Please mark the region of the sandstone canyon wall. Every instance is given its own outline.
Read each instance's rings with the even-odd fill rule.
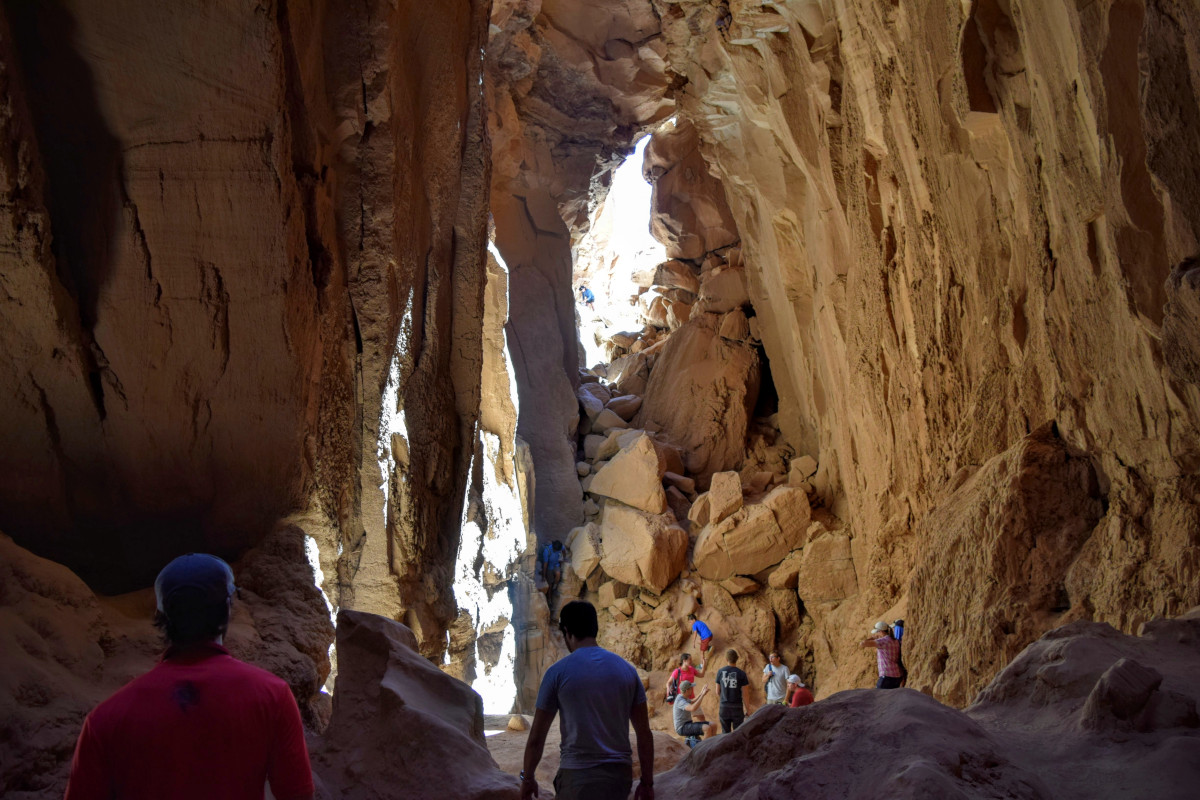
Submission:
[[[1196,109],[1196,9],[1187,3],[1123,0],[1089,4],[979,0],[973,3],[793,2],[659,3],[669,63],[687,81],[676,97],[680,114],[695,123],[707,161],[724,184],[744,245],[750,293],[780,398],[780,424],[791,444],[820,463],[815,482],[824,504],[848,522],[858,591],[836,608],[817,609],[816,658],[828,690],[855,685],[858,670],[839,669],[851,644],[877,616],[909,616],[913,682],[957,703],[970,698],[993,673],[978,660],[985,652],[1010,656],[1051,625],[1079,616],[1107,620],[1127,631],[1157,614],[1177,612],[1199,601],[1200,489],[1196,479],[1200,393],[1196,384],[1164,363],[1164,347],[1188,347],[1186,339],[1163,340],[1164,302],[1194,303],[1194,283],[1167,280],[1172,265],[1196,250],[1199,221],[1194,211],[1199,129],[1186,124]],[[1066,483],[1048,480],[1021,455],[1031,433],[1051,422],[1057,447],[1084,473]],[[962,605],[978,588],[955,577],[978,567],[983,582],[1011,582],[1018,602],[983,608]],[[1039,539],[1035,531],[1055,507],[1070,507],[1072,533]],[[1012,571],[986,567],[987,540],[1006,525],[1022,531],[997,546]]]
[[[609,128],[631,139],[661,116],[626,114],[629,99],[607,71],[630,40],[617,21],[654,14],[638,46],[661,59],[676,122],[659,130],[647,153],[647,177],[656,182],[653,230],[676,260],[650,271],[646,332],[615,335],[600,406],[585,385],[572,406],[531,418],[554,429],[555,461],[533,448],[540,498],[562,508],[533,513],[539,537],[557,538],[580,518],[564,437],[586,433],[606,403],[632,391],[643,407],[633,424],[680,448],[692,492],[674,512],[676,522],[718,469],[736,470],[751,501],[755,488],[750,428],[695,438],[712,403],[680,409],[677,380],[708,357],[694,347],[665,370],[663,359],[694,335],[692,302],[717,319],[722,341],[761,342],[761,353],[795,484],[810,489],[821,523],[785,560],[798,570],[799,627],[775,621],[798,636],[795,653],[822,694],[872,681],[874,664],[855,646],[875,619],[908,617],[911,682],[950,702],[965,703],[1017,652],[1053,626],[1081,617],[1107,621],[1123,630],[1200,602],[1200,437],[1193,326],[1197,304],[1194,261],[1171,268],[1197,250],[1197,14],[1194,5],[1166,0],[932,2],[631,0],[601,4],[499,4],[492,39],[501,84],[519,89],[491,95],[497,176],[530,167],[548,177],[553,206],[510,215],[528,228],[555,229],[555,249],[524,235],[541,257],[556,249],[553,349],[543,366],[562,363],[566,376],[516,367],[522,393],[554,383],[556,398],[575,380],[573,351],[557,345],[567,300],[565,238],[580,233],[582,180],[562,181],[578,151],[531,121],[552,116],[541,101],[568,77],[578,102],[581,76],[607,81]],[[608,502],[588,477],[629,440],[580,468],[587,520]],[[586,26],[594,45],[583,53],[567,33]],[[708,171],[715,180],[668,188],[664,183]],[[493,208],[506,204],[512,183],[493,182]],[[572,106],[577,134],[598,123]],[[600,158],[592,197],[603,196],[606,163]],[[527,34],[500,39],[519,15]],[[711,451],[722,455],[712,469],[701,463]],[[692,135],[694,148],[670,142]]]
[[[488,170],[479,70],[488,4],[367,3],[348,8],[325,2],[139,4],[112,2],[6,3],[2,23],[4,247],[0,422],[0,527],[19,542],[68,565],[105,593],[145,586],[168,557],[196,548],[236,557],[292,513],[317,541],[333,602],[407,619],[430,651],[440,653],[455,610],[450,587],[468,465],[476,452]]]

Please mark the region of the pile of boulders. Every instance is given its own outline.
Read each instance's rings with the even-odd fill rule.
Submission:
[[[645,276],[646,287],[638,301],[646,324],[641,332],[611,332],[601,343],[614,360],[580,372],[577,394],[580,411],[576,470],[583,490],[585,523],[564,537],[570,554],[554,605],[583,597],[600,610],[601,643],[649,673],[652,697],[690,638],[688,615],[697,614],[716,633],[720,648],[738,647],[746,669],[760,669],[771,649],[780,649],[791,666],[802,667],[810,657],[802,639],[813,628],[804,611],[805,591],[822,598],[855,591],[847,537],[839,532],[840,522],[821,509],[815,482],[818,464],[810,455],[796,455],[783,441],[774,410],[755,416],[762,372],[757,326],[749,302],[739,249],[732,247],[696,262],[673,258]]]

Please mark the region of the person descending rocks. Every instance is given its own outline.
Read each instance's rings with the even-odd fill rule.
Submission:
[[[627,800],[634,777],[629,732],[631,722],[636,736],[641,775],[633,800],[653,800],[654,747],[644,689],[636,670],[629,662],[597,645],[598,622],[596,610],[589,602],[576,600],[566,604],[561,611],[559,626],[570,653],[547,669],[540,685],[520,776],[522,800],[538,796],[539,788],[534,775],[543,753],[547,735],[555,716],[561,714],[560,766],[553,783],[557,800]]]
[[[581,300],[589,309],[594,311],[594,305],[595,297],[591,290],[585,285],[580,285],[579,290]]]
[[[694,685],[692,681],[685,680],[680,682],[680,691],[673,704],[673,720],[676,733],[685,737],[689,748],[698,744],[702,736],[715,734],[717,726],[706,722],[700,710],[701,704],[710,687],[705,686],[698,695],[693,692]]]
[[[235,591],[233,574],[227,563],[212,555],[193,553],[174,559],[160,572],[154,585],[157,604],[155,623],[164,631],[167,647],[159,663],[95,708],[86,718],[75,749],[65,800],[174,798],[180,800],[227,798],[231,800],[262,800],[266,782],[278,800],[300,800],[314,796],[314,785],[299,709],[288,684],[266,671],[233,658],[223,645]]]
[[[768,661],[763,670],[763,675],[767,704],[786,705],[787,683],[790,673],[787,667],[782,665],[779,654],[773,651],[769,654]]]
[[[871,632],[871,637],[860,642],[861,647],[876,647],[877,655],[878,679],[876,689],[890,689],[899,688],[901,684],[902,673],[899,662],[900,652],[900,644],[893,636],[887,623],[880,621],[875,624]]]
[[[695,614],[689,614],[690,628],[696,638],[702,661],[707,656],[705,655],[711,646],[713,638],[713,634],[710,628],[702,621],[697,618]]]
[[[542,568],[542,576],[548,588],[548,593],[553,593],[556,588],[561,581],[562,572],[561,567],[564,554],[564,547],[561,541],[555,540],[544,545],[541,552]]]
[[[747,712],[751,708],[749,680],[745,672],[736,666],[739,656],[738,652],[731,648],[726,651],[727,665],[720,668],[716,674],[716,681],[719,692],[719,700],[718,717],[723,733],[730,733],[743,723]]]
[[[789,706],[793,708],[805,706],[814,703],[814,698],[812,692],[808,689],[797,674],[792,674],[788,679],[789,689],[791,694]]]

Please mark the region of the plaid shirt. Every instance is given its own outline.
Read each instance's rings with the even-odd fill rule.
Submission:
[[[880,637],[874,640],[877,653],[878,674],[882,677],[900,678],[902,674],[899,665],[901,646],[899,641],[889,635]]]

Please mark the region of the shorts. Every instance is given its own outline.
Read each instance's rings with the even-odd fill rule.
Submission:
[[[677,734],[686,737],[699,736],[704,735],[706,724],[694,721],[685,723],[680,726],[675,730]]]
[[[878,689],[893,689],[900,688],[901,681],[901,677],[888,677],[880,676],[875,687]]]
[[[560,769],[553,780],[556,800],[626,800],[632,787],[633,771],[632,764],[604,764],[584,769]]]
[[[745,714],[740,710],[735,713],[729,713],[728,715],[724,712],[719,713],[719,719],[723,733],[730,733],[738,728],[745,721]]]
[[[709,650],[712,640],[712,636],[701,640],[699,644],[699,648],[701,653],[705,653]]]

